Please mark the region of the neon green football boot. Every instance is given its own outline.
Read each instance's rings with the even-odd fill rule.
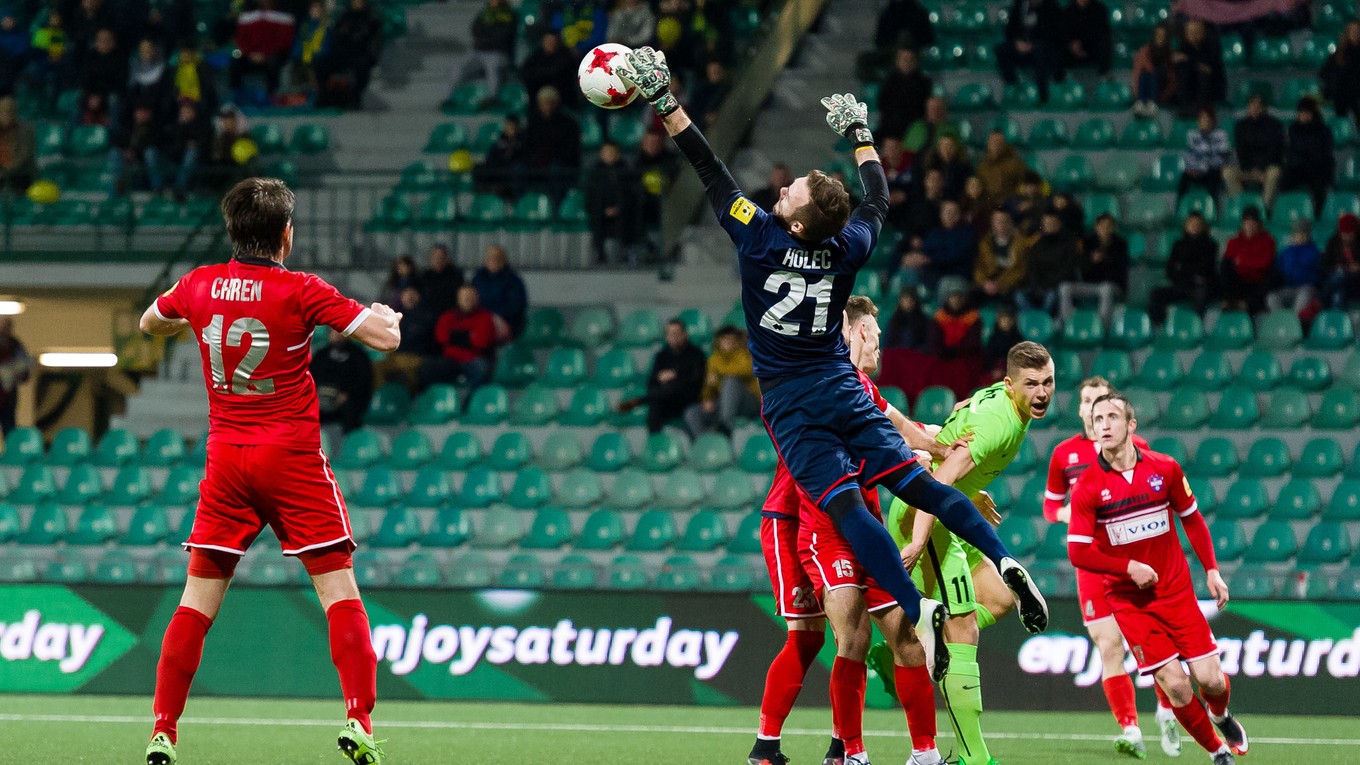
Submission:
[[[162,732],[154,735],[146,749],[146,759],[147,765],[175,765],[177,758],[174,745],[166,734]]]
[[[378,745],[383,742],[376,741],[371,734],[365,732],[361,724],[356,719],[349,719],[347,723],[338,736],[338,746],[342,753],[349,759],[357,765],[381,765],[383,754]]]
[[[872,645],[866,655],[866,665],[877,673],[887,695],[896,700],[897,696],[895,685],[894,657],[891,650],[883,640]]]

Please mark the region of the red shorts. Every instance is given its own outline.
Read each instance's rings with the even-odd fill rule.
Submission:
[[[775,598],[777,614],[787,619],[820,617],[824,615],[822,608],[816,597],[816,591],[799,561],[798,551],[799,521],[792,518],[774,518],[765,515],[761,521],[760,538]]]
[[[1118,625],[1137,662],[1140,673],[1151,674],[1164,665],[1177,659],[1192,662],[1219,654],[1216,640],[1191,588],[1187,587],[1179,592],[1158,598],[1143,605],[1133,604],[1117,595],[1107,598]]]
[[[286,556],[343,543],[349,551],[355,549],[347,511],[338,483],[323,452],[264,445],[209,444],[205,478],[200,485],[200,497],[190,537],[184,546],[204,548],[242,555],[267,524],[273,529]]]
[[[1104,575],[1081,569],[1076,569],[1077,590],[1083,624],[1089,626],[1115,617],[1106,597],[1105,590]]]
[[[799,543],[799,556],[804,570],[819,597],[824,597],[825,592],[842,587],[857,587],[862,590],[867,610],[873,612],[896,605],[896,600],[877,584],[875,580],[865,572],[855,556],[851,545],[834,527],[829,515],[817,508],[804,508],[800,518]],[[874,502],[868,508],[877,517],[881,516]]]

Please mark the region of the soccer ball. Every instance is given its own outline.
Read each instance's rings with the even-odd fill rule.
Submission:
[[[595,47],[585,54],[578,68],[578,84],[583,95],[594,105],[608,109],[622,108],[632,102],[638,93],[637,87],[614,73],[613,62],[632,50],[626,46],[613,43],[606,43]]]

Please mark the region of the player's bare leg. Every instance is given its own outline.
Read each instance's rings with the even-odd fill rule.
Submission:
[[[1113,616],[1087,624],[1088,634],[1100,653],[1103,667],[1102,684],[1112,712],[1122,731],[1114,743],[1117,751],[1141,759],[1146,757],[1146,748],[1138,721],[1134,685],[1124,666],[1125,651],[1123,637]]]
[[[1228,709],[1230,690],[1230,681],[1222,670],[1219,657],[1216,653],[1209,656],[1189,662],[1190,673],[1199,687],[1211,720],[1218,729],[1233,754],[1241,756],[1248,753],[1249,743],[1245,730]]]
[[[789,761],[780,749],[782,726],[800,693],[805,676],[823,645],[826,620],[821,616],[812,618],[787,618],[787,640],[780,652],[772,661],[766,676],[757,739],[748,757],[748,765],[783,765]],[[832,750],[836,750],[838,741],[833,738]]]
[[[1180,723],[1193,739],[1213,757],[1214,765],[1232,765],[1235,761],[1228,745],[1220,738],[1203,705],[1194,692],[1190,679],[1180,661],[1172,660],[1155,671],[1155,679],[1165,692]],[[1219,689],[1226,693],[1226,682],[1219,682]],[[1215,658],[1215,669],[1222,675]],[[1205,669],[1204,674],[1211,674]]]
[[[835,635],[837,651],[831,674],[830,693],[834,731],[844,743],[845,765],[869,763],[862,736],[864,706],[867,678],[865,659],[870,643],[870,621],[862,592],[857,586],[841,586],[825,591],[822,600],[827,619]]]
[[[338,746],[345,756],[359,765],[379,765],[382,761],[382,753],[372,735],[371,713],[376,700],[376,656],[373,650],[368,620],[353,573],[348,548],[329,548],[299,556],[307,567],[328,622],[331,657],[338,673],[346,707],[347,721],[338,738]]]
[[[974,598],[978,607],[975,614],[979,630],[985,629],[1003,618],[1014,610],[1017,600],[1016,596],[1003,580],[996,567],[983,561],[971,569],[974,591]]]
[[[912,624],[906,621],[902,609],[894,605],[874,612],[871,616],[886,639],[886,646],[892,657],[891,668],[880,664],[875,668],[881,673],[891,672],[895,694],[904,711],[912,744],[912,755],[907,765],[940,765],[943,761],[936,745],[937,724],[933,684],[925,664],[926,654]]]

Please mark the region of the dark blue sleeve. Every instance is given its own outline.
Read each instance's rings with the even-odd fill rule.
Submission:
[[[693,166],[704,185],[707,198],[720,225],[737,246],[739,252],[753,250],[762,241],[771,217],[743,195],[724,163],[715,154],[698,128],[691,125],[672,139]]]
[[[866,263],[876,243],[879,228],[861,217],[852,217],[849,222],[843,229],[838,238],[844,249],[846,262],[854,269],[859,269]]]

